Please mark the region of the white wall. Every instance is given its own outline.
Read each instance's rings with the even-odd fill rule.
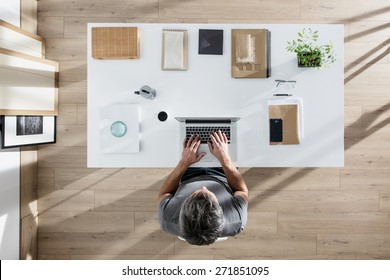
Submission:
[[[20,0],[0,0],[0,19],[7,21],[7,22],[17,26],[20,27]]]
[[[19,241],[20,231],[19,227],[20,215],[20,187],[19,189],[20,181],[20,153],[19,148],[14,148],[12,149],[0,149],[0,259],[19,259]]]
[[[19,259],[19,240],[20,232],[19,228],[20,214],[20,186],[20,155],[19,148],[14,149],[8,149],[0,150],[0,259]],[[0,18],[16,26],[20,27],[20,0],[0,0]]]

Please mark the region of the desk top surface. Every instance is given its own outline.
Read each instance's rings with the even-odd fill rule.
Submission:
[[[238,158],[236,165],[240,167],[340,167],[344,165],[344,92],[343,53],[344,29],[343,25],[261,24],[153,24],[129,23],[107,24],[94,23],[88,25],[88,167],[174,167],[180,158],[179,122],[174,118],[182,116],[192,117],[232,116],[241,118],[238,124]],[[271,78],[236,79],[231,77],[231,30],[235,28],[265,28],[271,31]],[[132,153],[103,153],[100,146],[101,109],[114,104],[139,104],[140,152]],[[275,84],[276,79],[297,80],[296,87],[288,91],[294,96],[286,98],[286,102],[302,102],[302,128],[301,143],[297,145],[269,145],[268,103],[275,100],[274,93],[282,91]],[[138,26],[140,34],[140,59],[130,60],[94,60],[91,55],[91,28],[100,26]],[[295,55],[286,51],[287,41],[296,39],[298,31],[308,27],[319,31],[319,43],[327,43],[332,40],[337,57],[337,61],[328,68],[318,69],[298,68]],[[188,33],[188,71],[161,71],[162,41],[162,32],[163,28],[178,29],[186,29]],[[224,33],[223,55],[198,55],[198,29],[222,29]],[[157,90],[157,97],[151,101],[133,93],[144,85],[148,85]],[[164,122],[158,121],[157,114],[161,111],[167,111],[168,119]],[[199,162],[197,166],[210,166],[210,164]]]

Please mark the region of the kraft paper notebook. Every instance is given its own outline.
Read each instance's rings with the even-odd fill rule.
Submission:
[[[270,76],[270,32],[265,29],[232,29],[231,38],[232,47],[231,62],[232,71],[232,77],[237,78],[266,78]]]
[[[140,55],[139,38],[139,31],[137,27],[93,27],[92,30],[92,57],[95,59],[138,59]]]
[[[187,70],[187,30],[163,29],[162,36],[162,70]]]
[[[273,145],[300,144],[300,136],[299,109],[300,111],[299,104],[277,104],[273,105],[269,105],[270,132],[270,144]]]

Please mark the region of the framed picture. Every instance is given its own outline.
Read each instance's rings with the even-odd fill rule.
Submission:
[[[56,116],[1,116],[1,148],[9,148],[32,145],[56,143]]]

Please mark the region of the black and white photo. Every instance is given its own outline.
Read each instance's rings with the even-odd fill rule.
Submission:
[[[43,116],[17,116],[16,120],[17,122],[17,135],[30,135],[43,134]]]

